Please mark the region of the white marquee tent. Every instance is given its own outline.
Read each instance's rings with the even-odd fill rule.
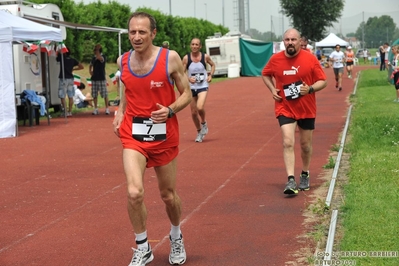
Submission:
[[[45,40],[61,42],[62,40],[62,35],[60,30],[55,28],[36,23],[13,15],[6,12],[0,11],[0,56],[1,60],[0,65],[0,138],[16,137],[17,123],[15,100],[15,90],[14,73],[12,45],[14,41],[41,40]]]
[[[316,47],[334,47],[338,44],[343,47],[345,47],[349,45],[349,43],[335,35],[334,33],[330,33],[328,36],[319,42],[316,42]]]

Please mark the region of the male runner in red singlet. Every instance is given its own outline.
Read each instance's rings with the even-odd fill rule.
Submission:
[[[133,257],[129,265],[134,266],[145,265],[153,260],[153,254],[147,238],[146,221],[147,213],[144,201],[144,188],[143,181],[146,168],[154,167],[157,177],[160,194],[165,205],[167,214],[171,224],[170,238],[171,250],[168,263],[180,265],[186,261],[186,253],[180,228],[181,210],[181,201],[176,191],[176,158],[178,154],[179,134],[178,122],[175,114],[187,106],[192,98],[189,84],[179,55],[174,51],[154,46],[153,41],[157,32],[155,19],[150,15],[144,12],[136,12],[131,15],[128,25],[128,33],[133,49],[119,57],[117,61],[125,89],[121,96],[121,102],[113,123],[115,133],[121,140],[123,147],[123,162],[127,183],[128,205],[128,214],[135,233],[137,246],[134,250]],[[175,84],[180,94],[177,98],[174,89]]]
[[[294,174],[295,168],[295,154],[294,150],[295,138],[295,129],[298,124],[300,138],[302,167],[302,172],[300,175],[300,183],[298,187],[301,190],[308,190],[310,186],[309,168],[312,152],[312,135],[315,127],[316,107],[316,98],[315,93],[326,87],[326,76],[318,60],[313,54],[301,49],[300,33],[295,29],[289,29],[284,34],[283,40],[285,47],[284,52],[274,54],[267,63],[262,72],[263,81],[269,89],[275,101],[275,114],[281,129],[283,140],[283,157],[288,177],[288,181],[284,190],[284,194],[297,194],[298,192]]]

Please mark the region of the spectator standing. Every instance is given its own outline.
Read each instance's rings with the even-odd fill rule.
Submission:
[[[56,58],[56,62],[60,62],[59,85],[59,91],[58,95],[61,100],[62,108],[68,117],[72,116],[73,99],[75,91],[74,88],[74,80],[73,71],[84,69],[84,66],[74,58],[70,56],[70,51],[68,48],[68,52],[63,54],[59,53]],[[68,99],[68,111],[66,111],[66,103],[65,99],[67,93]]]
[[[334,73],[336,82],[335,86],[340,92],[342,89],[342,77],[344,69],[345,56],[343,52],[340,50],[340,46],[338,43],[335,47],[335,51],[332,52],[329,57],[329,61],[333,68]]]
[[[215,64],[212,60],[209,55],[201,52],[202,45],[199,38],[192,38],[190,45],[191,52],[184,56],[182,61],[184,67],[184,71],[188,74],[188,78],[190,83],[193,100],[190,104],[192,119],[197,130],[197,137],[195,138],[195,142],[202,142],[204,137],[208,132],[208,127],[206,119],[205,104],[209,88],[209,84],[212,80],[215,69]],[[211,67],[210,73],[208,74],[206,66],[208,63]]]
[[[158,188],[171,224],[171,228],[169,238],[171,246],[168,263],[182,265],[186,260],[186,253],[180,226],[182,208],[181,207],[181,200],[176,191],[176,158],[178,154],[179,136],[178,120],[175,114],[187,106],[192,99],[187,77],[185,76],[180,56],[174,51],[152,45],[157,33],[156,22],[152,16],[144,12],[134,12],[128,20],[128,37],[133,48],[131,51],[125,53],[116,60],[121,72],[121,79],[125,87],[118,110],[113,123],[115,134],[120,138],[123,148],[123,165],[127,181],[128,214],[136,237],[137,248],[134,248],[133,256],[129,266],[140,266],[145,265],[152,261],[154,257],[147,236],[147,229],[146,225],[147,211],[144,202],[144,176],[146,168],[154,167],[158,183]],[[176,99],[175,86],[180,94]]]
[[[99,115],[98,104],[98,95],[99,93],[104,100],[106,109],[105,110],[105,114],[107,115],[111,114],[108,108],[108,96],[106,76],[106,72],[105,68],[106,64],[106,56],[102,54],[102,47],[100,44],[96,44],[93,50],[94,54],[89,67],[89,71],[91,76],[92,84],[92,95],[94,102],[94,108],[93,115]]]
[[[365,48],[363,51],[364,64],[365,63],[367,62],[368,54],[368,50]]]
[[[387,51],[388,50],[386,50],[389,45],[387,44],[389,43],[385,43],[379,47],[380,59],[380,71],[384,71],[386,68],[385,55]]]
[[[321,48],[319,47],[317,47],[316,54],[317,59],[320,61],[321,61],[322,57],[322,55]]]
[[[275,115],[278,120],[281,129],[283,142],[283,155],[286,171],[288,178],[284,191],[285,194],[297,194],[299,190],[310,190],[310,178],[309,171],[312,152],[312,141],[313,131],[315,127],[316,107],[316,93],[326,87],[326,76],[320,64],[314,55],[301,49],[299,32],[295,29],[288,29],[284,34],[283,40],[285,47],[285,51],[273,55],[264,68],[262,72],[263,81],[270,91],[275,102]],[[295,130],[298,125],[301,149],[302,169],[300,176],[300,183],[298,189],[295,180],[295,153],[294,149],[295,139]]]
[[[393,80],[396,92],[396,99],[393,101],[399,103],[399,45],[396,45],[392,47],[393,58],[392,59],[392,63],[388,65],[392,68],[391,80],[392,78]]]
[[[387,65],[389,62],[389,53],[391,49],[391,48],[387,42],[387,45],[385,49],[385,64]],[[388,67],[385,68],[388,70]]]

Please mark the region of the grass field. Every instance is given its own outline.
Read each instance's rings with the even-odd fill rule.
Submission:
[[[387,75],[385,71],[380,72],[378,68],[362,71],[356,95],[351,98],[354,107],[349,132],[350,140],[346,147],[346,152],[350,153],[350,169],[348,175],[349,181],[344,187],[344,202],[341,207],[339,220],[343,231],[338,234],[342,237],[334,251],[367,251],[367,257],[350,257],[342,258],[356,261],[356,265],[367,265],[371,266],[386,265],[399,265],[399,243],[398,238],[399,228],[398,224],[399,213],[398,209],[399,203],[399,155],[399,103],[393,102],[396,94],[393,86],[387,82]],[[396,257],[391,258],[375,257],[369,256],[371,251],[393,251]],[[375,253],[374,255],[387,255],[391,253]]]

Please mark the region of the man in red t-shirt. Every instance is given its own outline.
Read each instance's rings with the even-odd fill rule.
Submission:
[[[285,47],[285,51],[273,55],[262,71],[262,77],[264,82],[269,89],[275,102],[275,114],[281,129],[283,140],[283,154],[286,170],[288,177],[288,181],[284,190],[284,194],[297,194],[299,190],[309,190],[310,186],[309,169],[312,152],[312,135],[315,127],[316,107],[316,101],[315,92],[319,91],[325,88],[327,84],[326,80],[326,76],[317,59],[314,55],[301,49],[301,41],[299,32],[295,29],[288,29],[284,34],[283,40]],[[295,138],[295,129],[298,124],[301,147],[302,171],[298,188],[296,183],[294,174],[295,168],[295,154],[294,150]]]

